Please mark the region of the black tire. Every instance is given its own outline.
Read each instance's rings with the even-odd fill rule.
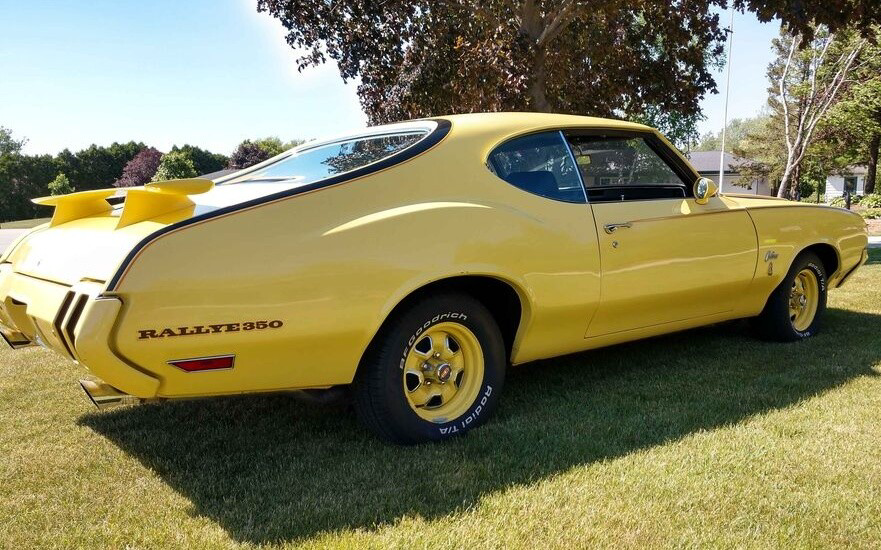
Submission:
[[[780,284],[772,293],[760,315],[752,319],[753,326],[761,338],[768,340],[783,342],[799,341],[814,335],[820,330],[827,300],[827,280],[822,261],[814,254],[810,252],[805,252],[796,257],[789,271]],[[819,290],[817,308],[813,318],[809,325],[801,331],[797,329],[790,315],[789,301],[795,278],[804,270],[810,270],[816,277]]]
[[[507,359],[502,335],[491,313],[478,301],[468,295],[456,293],[445,293],[424,298],[395,314],[383,327],[369,347],[361,362],[353,384],[354,404],[359,419],[368,429],[385,441],[401,444],[409,444],[442,440],[461,435],[483,424],[494,413],[503,385]],[[409,402],[404,389],[404,359],[420,341],[419,335],[427,332],[434,325],[453,322],[465,327],[475,336],[483,356],[483,378],[473,401],[464,413],[445,421],[432,422],[419,416]]]

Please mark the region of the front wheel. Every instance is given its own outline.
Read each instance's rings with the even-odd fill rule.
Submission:
[[[491,313],[479,302],[467,294],[449,293],[426,298],[397,313],[381,330],[363,358],[353,387],[356,411],[362,423],[381,438],[391,442],[405,444],[444,439],[462,434],[484,423],[496,408],[504,379],[506,356],[501,333]]]
[[[760,336],[766,339],[787,342],[797,341],[812,336],[819,330],[826,307],[827,293],[827,283],[825,270],[819,258],[814,253],[806,252],[798,256],[784,279],[771,295],[761,314],[753,320],[753,324]]]

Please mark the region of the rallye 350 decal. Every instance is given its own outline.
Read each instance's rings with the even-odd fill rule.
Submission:
[[[138,330],[138,340],[183,336],[202,335],[256,330],[277,329],[283,327],[283,321],[279,320],[263,320],[257,321],[200,325],[179,327],[175,328],[151,329]]]

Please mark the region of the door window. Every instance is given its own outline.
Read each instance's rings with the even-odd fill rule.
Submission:
[[[499,146],[489,155],[488,164],[496,175],[507,182],[527,192],[551,199],[568,202],[585,203],[585,195],[570,151],[560,132],[546,132],[513,139]]]
[[[589,201],[596,202],[674,198],[685,198],[688,194],[688,187],[683,180],[643,137],[580,136],[575,135],[568,137],[576,163],[587,191]]]

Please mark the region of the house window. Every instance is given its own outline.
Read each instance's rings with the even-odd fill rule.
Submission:
[[[844,191],[852,194],[856,194],[857,190],[857,184],[858,178],[855,176],[848,176],[844,178]]]

